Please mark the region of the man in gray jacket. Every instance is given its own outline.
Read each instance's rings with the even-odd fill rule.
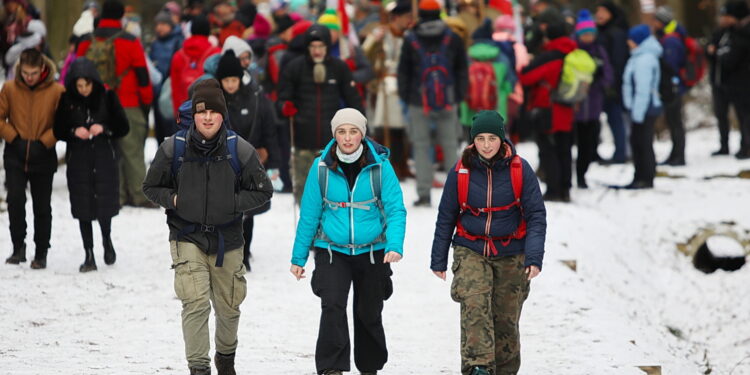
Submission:
[[[215,355],[214,359],[219,375],[235,375],[234,362],[240,313],[239,306],[246,296],[245,268],[243,262],[242,213],[266,204],[272,195],[272,186],[253,146],[226,129],[223,122],[227,117],[227,107],[219,84],[214,78],[196,83],[192,99],[194,123],[186,132],[179,132],[162,143],[143,183],[143,190],[148,199],[166,209],[173,269],[175,270],[175,292],[182,302],[182,323],[186,354],[191,374],[210,374],[209,339],[208,321],[212,302],[216,313]]]

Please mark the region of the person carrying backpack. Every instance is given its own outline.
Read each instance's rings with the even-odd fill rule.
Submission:
[[[421,0],[419,4],[419,22],[414,29],[406,33],[401,53],[397,72],[399,97],[403,103],[402,110],[407,112],[407,133],[412,145],[413,155],[416,165],[417,194],[418,198],[414,206],[431,206],[430,192],[434,179],[432,129],[434,124],[437,135],[437,143],[441,145],[444,157],[443,164],[447,171],[457,159],[459,133],[457,123],[457,108],[468,88],[468,60],[463,42],[440,18],[440,6],[436,0]]]
[[[572,170],[572,158],[571,154],[574,106],[570,104],[554,100],[561,81],[566,55],[576,50],[576,42],[567,36],[565,23],[552,23],[546,29],[546,43],[542,46],[543,52],[536,56],[527,67],[522,70],[520,81],[528,93],[528,99],[525,104],[529,119],[529,125],[534,128],[540,156],[540,165],[546,175],[547,190],[544,196],[545,200],[566,202],[570,201],[569,190],[571,186]]]
[[[107,87],[116,92],[128,119],[130,130],[126,136],[118,140],[118,147],[121,153],[120,166],[120,205],[131,205],[139,207],[153,207],[143,194],[141,184],[145,175],[144,149],[148,131],[147,112],[153,100],[153,90],[148,71],[143,47],[137,38],[123,30],[121,20],[124,14],[124,5],[118,0],[106,0],[102,6],[101,20],[91,36],[82,37],[83,41],[78,46],[77,55],[93,61],[102,80]]]
[[[630,115],[632,123],[632,128],[630,140],[635,170],[633,181],[624,188],[629,189],[641,189],[652,188],[656,170],[656,164],[653,147],[655,121],[662,109],[662,102],[659,87],[661,79],[661,71],[660,60],[663,49],[655,37],[651,35],[650,29],[647,25],[641,24],[630,29],[628,36],[628,44],[632,52],[624,71],[622,94],[624,106]]]
[[[661,69],[665,75],[671,75],[671,79],[675,94],[671,100],[664,100],[664,114],[672,142],[672,149],[667,159],[662,164],[673,166],[685,166],[685,130],[682,112],[683,102],[682,98],[688,88],[680,76],[681,69],[686,65],[688,52],[686,45],[687,32],[674,18],[672,10],[667,6],[660,6],[654,15],[654,29],[663,49],[662,59],[670,69]]]
[[[304,267],[313,247],[315,267],[311,280],[312,292],[320,298],[322,308],[315,357],[317,374],[339,375],[350,370],[350,344],[346,308],[351,284],[354,290],[354,356],[356,366],[362,374],[373,375],[383,368],[388,358],[382,315],[383,305],[393,292],[391,264],[402,259],[406,219],[401,188],[394,170],[388,159],[388,149],[365,137],[367,120],[360,112],[352,108],[345,108],[338,111],[330,122],[334,137],[314,161],[307,177],[292,255],[290,271],[298,281],[306,276]]]
[[[582,10],[579,14],[576,30],[577,41],[579,48],[587,52],[595,61],[597,65],[595,76],[589,90],[589,94],[578,106],[575,119],[575,127],[578,150],[576,161],[576,167],[577,187],[582,188],[587,188],[585,175],[591,162],[595,160],[601,127],[599,118],[603,111],[606,94],[606,89],[614,83],[614,76],[613,69],[606,51],[602,45],[597,42],[597,28],[588,10]]]
[[[179,106],[188,99],[188,89],[192,83],[204,74],[204,63],[208,57],[217,54],[221,53],[221,48],[212,45],[208,38],[210,31],[210,26],[208,20],[203,16],[197,16],[191,22],[191,32],[192,36],[184,41],[182,48],[176,52],[172,58],[170,69],[170,73],[172,89],[172,96],[173,110],[176,117],[177,115]]]
[[[546,231],[546,211],[536,175],[530,165],[517,154],[512,144],[506,139],[503,119],[496,111],[482,111],[474,116],[471,132],[472,144],[465,149],[459,162],[449,171],[440,203],[432,247],[430,268],[439,279],[446,280],[449,248],[453,247],[453,262],[451,268],[454,275],[450,290],[452,299],[461,304],[461,374],[468,375],[516,374],[521,364],[519,322],[523,304],[529,293],[531,280],[541,272],[543,262]]]
[[[242,218],[244,212],[261,207],[269,201],[273,191],[272,186],[253,146],[226,127],[227,109],[219,83],[213,78],[196,83],[192,99],[192,110],[194,122],[187,131],[183,130],[168,138],[160,145],[143,184],[143,191],[151,201],[166,209],[172,264],[175,273],[174,286],[177,296],[182,302],[182,327],[188,365],[192,374],[207,375],[211,373],[209,350],[210,346],[208,322],[212,303],[215,311],[216,320],[214,361],[219,374],[234,374],[235,353],[238,345],[239,307],[246,295],[246,283],[242,249],[243,241]]]

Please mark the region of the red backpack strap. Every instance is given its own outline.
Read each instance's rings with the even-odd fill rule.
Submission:
[[[464,210],[467,202],[468,196],[469,180],[470,176],[469,169],[464,166],[460,159],[456,165],[455,170],[457,174],[457,182],[458,200],[459,206],[462,212]]]
[[[523,167],[521,158],[517,155],[514,155],[511,160],[510,165],[511,180],[514,196],[516,201],[520,202],[521,197],[523,188]]]

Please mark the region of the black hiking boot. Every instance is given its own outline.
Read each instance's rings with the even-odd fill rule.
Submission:
[[[322,374],[325,375],[343,375],[343,372],[340,370],[324,370]]]
[[[234,353],[227,355],[216,352],[214,358],[214,362],[217,369],[218,375],[236,375],[234,367],[235,354]]]
[[[31,263],[30,267],[33,269],[45,269],[46,267],[46,260],[48,249],[38,249],[37,247],[34,258]]]
[[[93,248],[85,248],[85,258],[84,263],[79,266],[79,272],[83,273],[91,271],[96,271],[97,269],[93,252]]]
[[[211,375],[211,368],[209,367],[205,367],[199,366],[201,367],[190,367],[190,375]]]
[[[414,207],[431,207],[431,202],[429,197],[420,197],[419,199],[414,202]]]
[[[27,245],[23,244],[21,246],[15,247],[14,247],[12,255],[6,259],[6,264],[18,264],[27,261],[26,256],[26,246]]]
[[[630,190],[634,190],[649,189],[653,188],[653,182],[643,181],[633,181],[631,184],[624,186],[624,189]]]
[[[377,371],[362,371],[364,372],[360,372],[360,375],[377,375]]]
[[[470,375],[491,375],[491,373],[486,366],[476,366],[474,367],[473,367],[470,373]]]
[[[108,236],[103,239],[104,257],[104,261],[106,265],[111,265],[115,263],[116,259],[116,253],[111,240],[111,237]]]
[[[712,153],[711,155],[714,156],[729,155],[729,151],[728,146],[724,146],[722,145],[720,149]]]

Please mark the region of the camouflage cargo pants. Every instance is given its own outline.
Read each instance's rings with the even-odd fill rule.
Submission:
[[[529,283],[526,279],[523,255],[487,258],[467,248],[458,246],[454,250],[454,261],[452,265],[454,276],[451,288],[451,298],[461,304],[461,368],[464,375],[469,374],[473,366],[487,366],[496,375],[516,374],[520,367],[520,347],[519,320],[523,304],[529,293]]]
[[[314,161],[316,157],[317,151],[302,149],[297,149],[292,157],[293,171],[293,185],[295,202],[300,205],[302,196],[307,177]]]

